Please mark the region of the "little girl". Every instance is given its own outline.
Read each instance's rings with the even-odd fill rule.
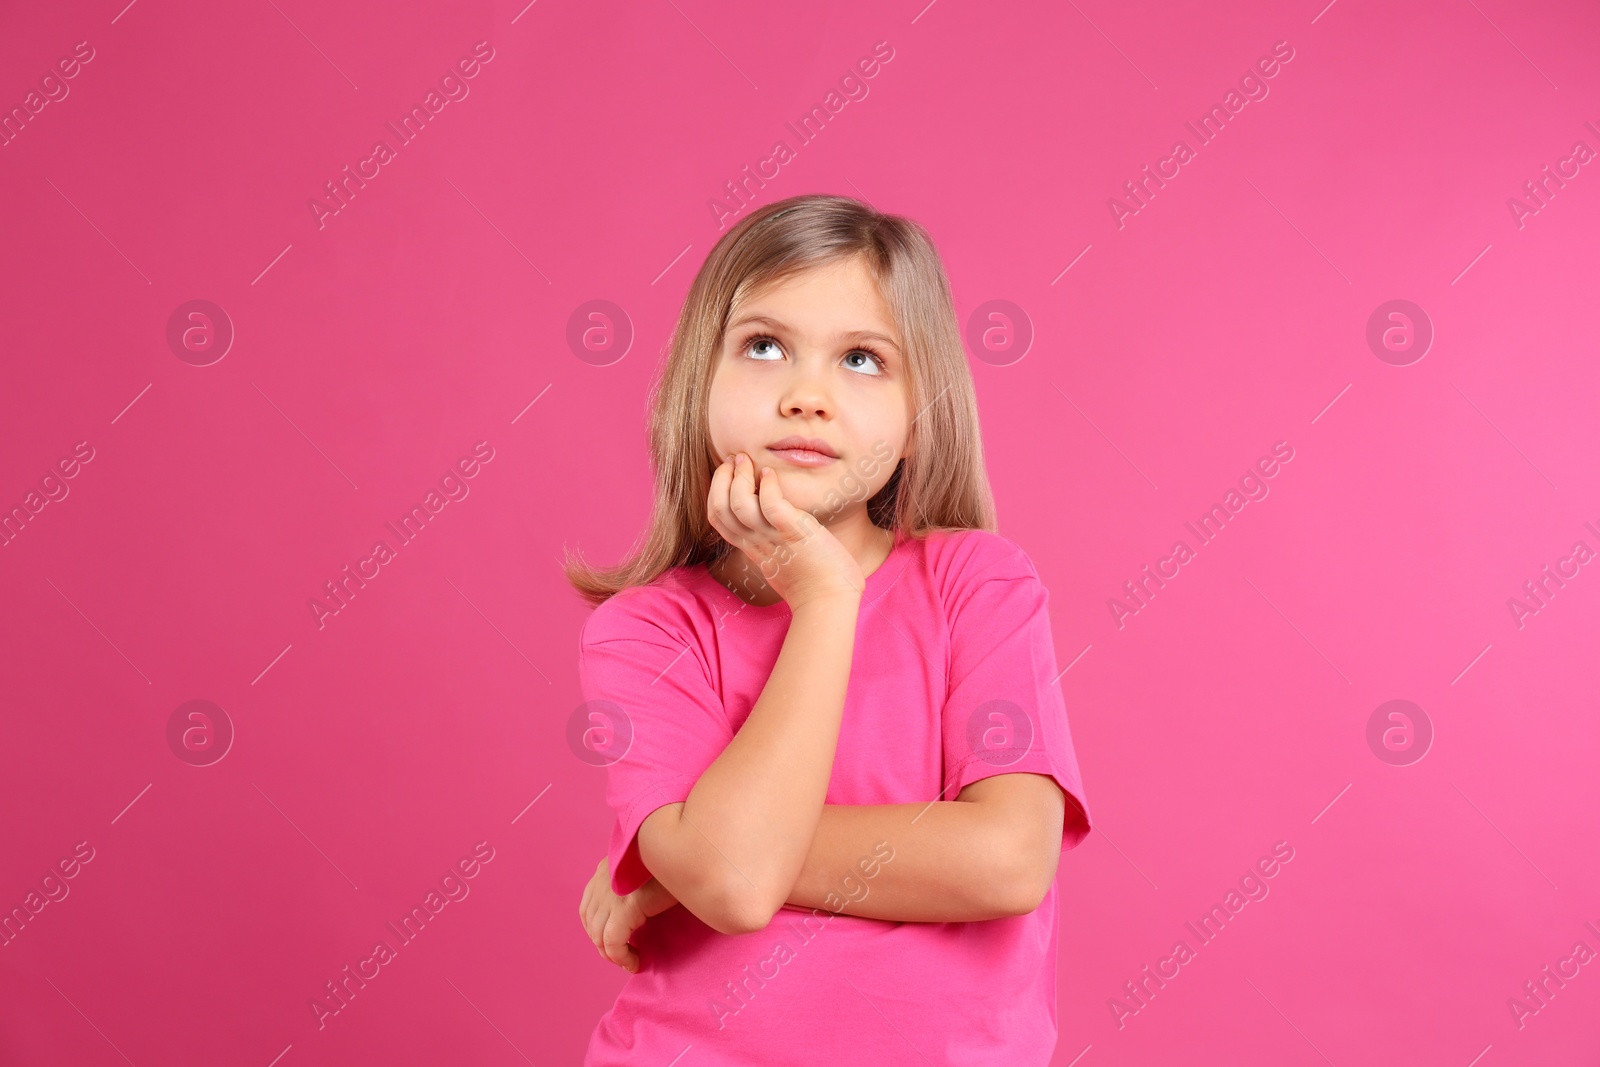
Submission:
[[[657,492],[649,529],[630,560],[607,570],[568,560],[567,578],[596,607],[580,635],[580,685],[607,770],[607,800],[616,817],[608,851],[583,895],[579,917],[602,955],[632,973],[589,1041],[584,1067],[738,1067],[829,1064],[1047,1065],[1056,1042],[1057,869],[1061,853],[1083,841],[1091,826],[1058,680],[1045,590],[1027,554],[997,532],[982,457],[974,392],[943,267],[923,227],[844,197],[806,195],[758,209],[718,241],[691,285],[652,404],[650,431]]]

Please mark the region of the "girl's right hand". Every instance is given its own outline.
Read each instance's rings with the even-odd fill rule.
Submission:
[[[858,562],[842,543],[813,516],[784,499],[775,472],[764,467],[758,490],[752,459],[738,452],[718,467],[712,478],[708,502],[708,519],[719,534],[758,567],[763,578],[794,610],[807,603],[831,597],[860,596],[866,584]]]
[[[632,893],[620,898],[611,889],[608,857],[602,857],[584,890],[580,901],[579,916],[587,935],[604,958],[635,974],[640,968],[640,956],[630,942],[632,935],[649,918],[679,904],[675,896],[653,877]]]

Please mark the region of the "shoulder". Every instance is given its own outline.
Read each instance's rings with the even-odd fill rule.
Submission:
[[[1040,579],[1037,570],[1028,554],[1019,545],[1000,534],[982,529],[935,530],[926,535],[925,555],[931,572],[945,592],[954,592],[991,579]]]
[[[696,620],[707,614],[696,590],[691,568],[679,567],[668,571],[650,583],[623,589],[596,606],[583,625],[580,635],[580,649],[616,640],[638,640],[656,643],[670,642],[681,646],[698,628]]]
[[[1049,595],[1031,558],[1019,545],[1000,534],[980,529],[930,532],[927,549],[928,573],[952,633],[963,633],[969,641],[976,635],[980,647],[989,650],[997,639],[994,635],[1048,618]]]

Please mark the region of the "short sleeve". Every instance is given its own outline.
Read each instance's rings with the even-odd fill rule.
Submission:
[[[1060,688],[1048,611],[1048,593],[1027,555],[1009,541],[985,531],[975,531],[970,544],[957,553],[948,601],[950,645],[949,689],[942,715],[945,790],[940,799],[952,800],[970,783],[998,774],[1026,772],[1052,776],[1066,794],[1062,851],[1075,847],[1089,834],[1090,817]]]
[[[626,590],[601,604],[586,623],[580,640],[579,677],[588,720],[602,740],[598,746],[583,742],[584,749],[598,751],[607,773],[606,799],[615,817],[608,850],[612,892],[621,896],[636,890],[652,877],[640,858],[636,836],[641,822],[657,808],[686,800],[693,785],[733,738],[721,699],[709,681],[698,640],[692,627],[675,628],[662,623],[659,598]],[[653,587],[641,587],[641,593],[653,594]]]

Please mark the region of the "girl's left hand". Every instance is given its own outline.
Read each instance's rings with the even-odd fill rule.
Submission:
[[[602,957],[636,974],[640,965],[638,953],[628,942],[632,935],[648,918],[678,904],[676,898],[653,877],[635,892],[619,897],[611,889],[608,857],[603,857],[585,888],[580,902],[579,915],[586,932]]]

